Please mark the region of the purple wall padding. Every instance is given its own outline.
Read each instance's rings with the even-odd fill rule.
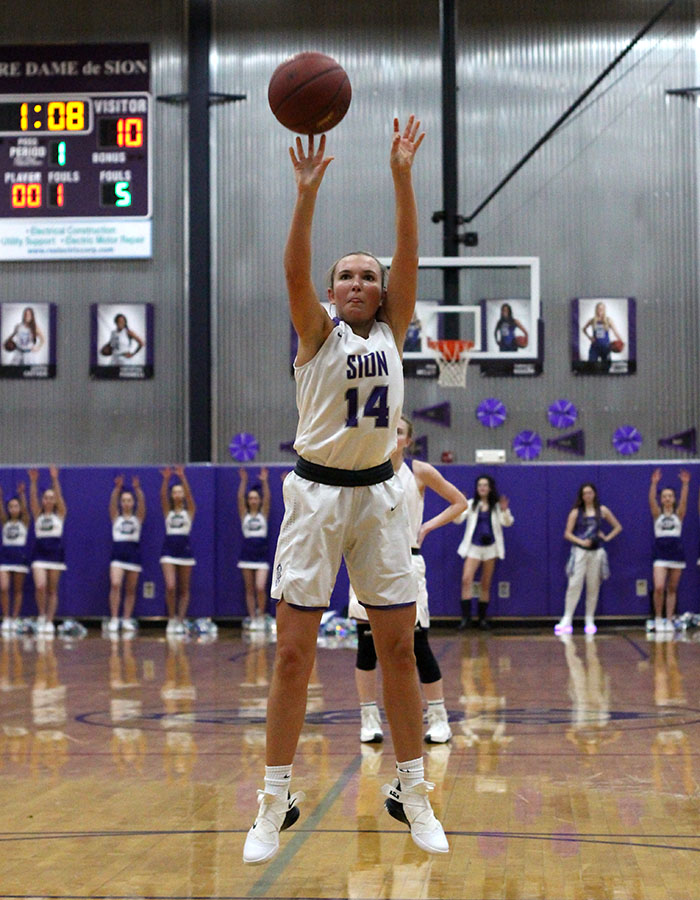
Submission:
[[[506,531],[506,560],[497,563],[489,613],[494,616],[529,617],[561,615],[566,582],[564,567],[570,546],[562,539],[565,521],[580,485],[587,480],[597,485],[601,502],[610,507],[623,524],[624,532],[608,546],[612,575],[600,591],[599,616],[647,616],[650,608],[649,596],[636,596],[637,580],[644,579],[652,585],[652,524],[647,500],[649,481],[655,463],[572,464],[484,467],[455,465],[438,467],[445,477],[471,497],[476,476],[484,471],[495,476],[500,491],[508,496],[516,523]],[[139,585],[136,613],[139,617],[165,616],[164,588],[159,559],[164,529],[159,497],[161,477],[157,467],[119,470],[115,468],[64,467],[59,474],[68,509],[65,537],[67,570],[61,580],[58,616],[102,617],[107,615],[111,534],[108,505],[114,477],[121,471],[128,487],[132,473],[140,476],[148,508],[143,530],[142,551],[144,569]],[[187,473],[198,508],[190,541],[197,563],[192,574],[190,615],[227,618],[245,616],[243,580],[237,564],[242,540],[237,510],[238,468],[230,465],[188,466]],[[429,535],[424,546],[432,616],[458,616],[462,562],[456,552],[465,526],[449,525]],[[698,463],[683,463],[692,476],[683,538],[688,566],[680,581],[678,612],[700,610],[700,577],[696,563],[700,533],[698,521]],[[270,565],[273,561],[275,540],[283,513],[281,477],[291,466],[271,465]],[[28,481],[25,469],[0,468],[0,482],[6,499],[14,495],[18,480]],[[347,601],[347,576],[342,566],[331,605],[340,612]],[[664,463],[662,485],[680,489],[679,464]],[[430,491],[426,497],[426,519],[442,509],[442,501]],[[27,578],[23,615],[35,614],[31,577]],[[154,582],[155,598],[143,598],[143,583]],[[509,583],[510,597],[498,598],[498,582]],[[40,489],[49,486],[48,471],[41,469]],[[259,467],[249,468],[249,483],[256,483]]]

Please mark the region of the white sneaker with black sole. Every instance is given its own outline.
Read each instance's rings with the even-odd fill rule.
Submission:
[[[438,744],[445,743],[451,739],[452,733],[449,725],[447,713],[444,705],[439,707],[434,707],[429,705],[427,711],[427,716],[428,728],[424,738],[427,743],[432,744]]]
[[[306,798],[303,792],[298,792],[285,797],[267,793],[263,790],[258,790],[259,810],[255,821],[247,835],[243,852],[243,862],[247,864],[262,864],[274,857],[279,849],[279,834],[293,825],[299,817],[299,810],[295,803]]]
[[[361,724],[360,739],[361,743],[383,743],[383,733],[380,716],[377,706],[373,704],[361,707]]]
[[[385,807],[391,816],[409,827],[414,843],[426,852],[436,854],[449,852],[449,846],[442,826],[435,816],[427,795],[434,788],[434,784],[424,781],[409,790],[402,790],[398,779],[394,779],[391,785],[384,785],[381,790],[388,798],[385,802]]]

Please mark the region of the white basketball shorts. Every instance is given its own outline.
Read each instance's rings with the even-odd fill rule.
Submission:
[[[360,487],[342,487],[309,481],[292,472],[285,479],[283,489],[285,512],[279,535],[272,575],[271,596],[301,608],[327,608],[342,556],[344,556],[350,579],[361,603],[376,607],[409,605],[416,602],[417,588],[415,572],[411,562],[409,528],[400,481],[396,476],[379,484]]]

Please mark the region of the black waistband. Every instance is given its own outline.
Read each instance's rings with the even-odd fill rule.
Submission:
[[[307,480],[328,485],[352,487],[373,485],[389,480],[395,473],[390,459],[379,465],[371,468],[360,470],[349,470],[332,468],[312,463],[299,457],[294,470],[296,474]]]
[[[412,547],[411,550],[411,554],[415,556],[420,556],[421,554],[421,550],[420,548]]]

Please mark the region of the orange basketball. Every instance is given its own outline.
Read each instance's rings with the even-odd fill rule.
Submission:
[[[610,343],[610,350],[615,353],[621,353],[624,348],[624,342],[621,340],[615,340]]]
[[[345,70],[332,57],[316,52],[304,52],[294,56],[279,65],[270,79],[268,90],[268,101],[273,114],[283,126],[299,134],[318,134],[329,131],[343,119],[350,105],[352,93],[350,82]]]
[[[526,348],[528,345],[528,337],[524,335],[517,335],[515,341],[518,348]]]

